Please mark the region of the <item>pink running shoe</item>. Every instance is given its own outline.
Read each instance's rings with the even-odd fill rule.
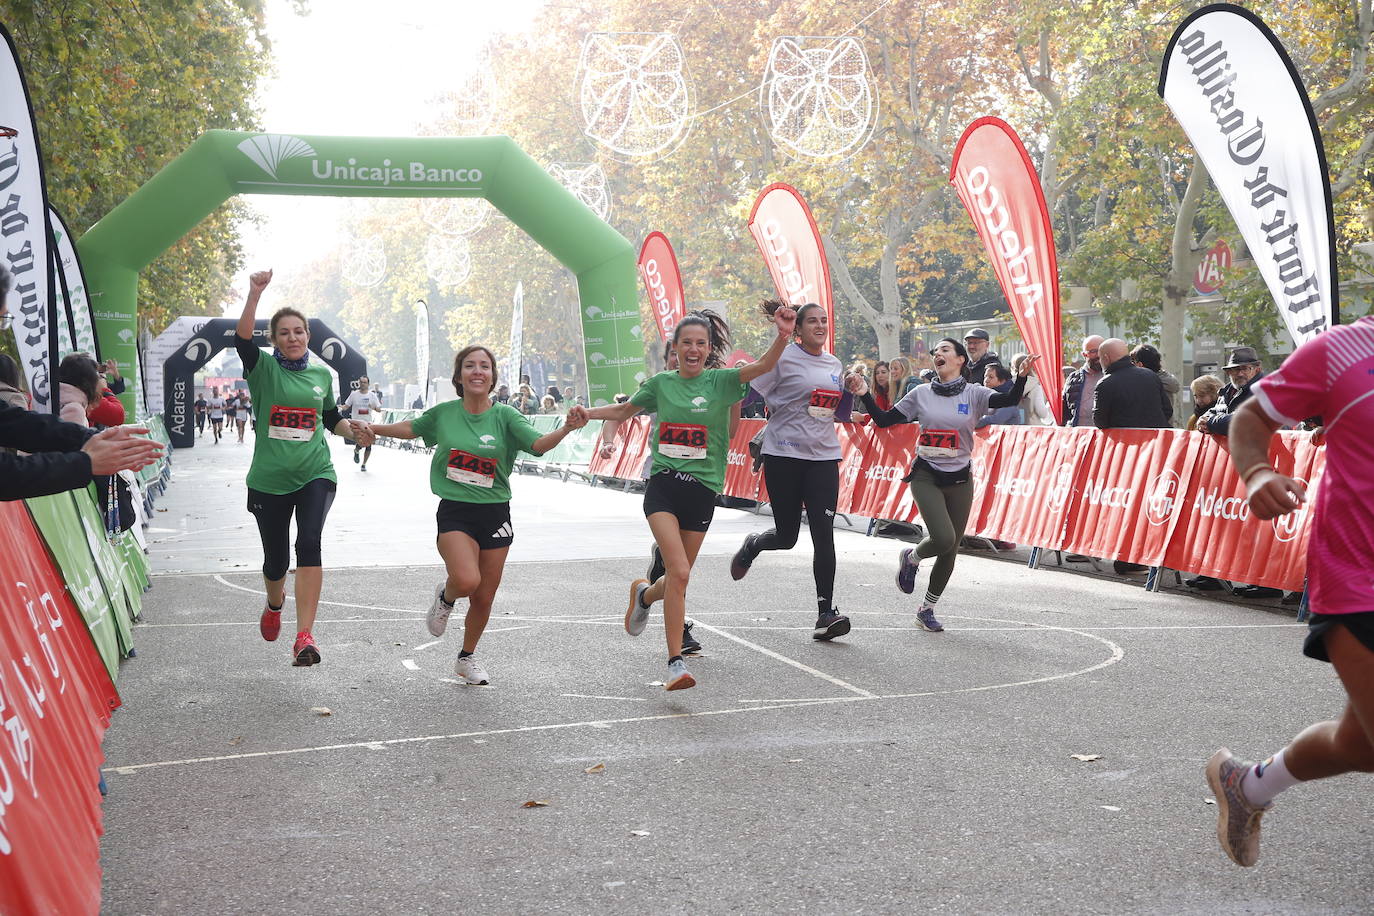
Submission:
[[[297,636],[293,650],[294,656],[293,665],[300,667],[311,666],[321,662],[321,655],[310,631],[300,631]]]
[[[281,610],[274,610],[266,605],[260,619],[260,632],[264,640],[271,642],[276,640],[279,636],[281,624]]]

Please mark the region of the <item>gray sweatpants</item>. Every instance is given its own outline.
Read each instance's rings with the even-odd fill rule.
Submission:
[[[963,536],[970,512],[974,494],[974,486],[972,478],[964,483],[940,488],[928,470],[917,469],[910,485],[927,536],[916,547],[916,554],[923,559],[936,558],[930,574],[927,590],[930,598],[940,598],[952,574],[960,541]]]

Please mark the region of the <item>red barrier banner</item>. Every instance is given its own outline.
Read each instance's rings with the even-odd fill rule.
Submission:
[[[863,466],[865,455],[865,443],[869,435],[867,430],[857,424],[845,423],[836,426],[842,452],[839,468],[839,491],[837,503],[837,512],[846,514],[857,511],[853,508],[861,497],[864,489]]]
[[[1053,232],[1038,174],[1020,139],[1009,125],[994,116],[976,119],[963,133],[954,151],[950,179],[981,237],[1003,292],[1029,351],[1043,357],[1035,370],[1057,420],[1061,423],[1062,357],[1059,280]]]
[[[858,497],[852,508],[853,513],[866,517],[908,522],[917,516],[909,486],[902,480],[908,473],[912,464],[916,440],[917,428],[914,424],[902,424],[884,429],[866,429],[866,444],[858,484]]]
[[[1093,437],[1093,429],[1020,426],[993,426],[980,431],[975,443],[986,443],[995,460],[984,457],[982,472],[975,468],[979,499],[975,499],[968,530],[1001,540],[1059,550],[1064,541],[1078,469]]]
[[[1202,445],[1201,437],[1181,430],[1110,430],[1093,434],[1079,463],[1072,494],[1072,505],[1063,548],[1090,556],[1155,566],[1162,563],[1174,531],[1184,511],[1183,496],[1192,478],[1197,450]]]
[[[748,220],[749,229],[760,249],[780,298],[797,307],[813,301],[825,309],[829,324],[826,351],[834,353],[835,317],[830,275],[819,231],[809,208],[798,191],[789,185],[778,183],[765,188],[756,200]]]
[[[1166,566],[1232,581],[1298,591],[1304,588],[1307,544],[1313,505],[1325,451],[1312,447],[1310,434],[1282,433],[1271,441],[1270,460],[1279,473],[1309,482],[1308,500],[1298,512],[1267,522],[1251,516],[1244,485],[1232,469],[1225,439],[1202,435],[1191,482],[1184,494],[1183,514],[1165,559]]]
[[[98,788],[99,768],[103,760],[100,744],[118,697],[78,609],[74,606],[22,502],[0,503],[0,622],[0,913],[95,913],[99,910],[101,881],[98,841],[101,830],[101,798]]]
[[[639,256],[638,267],[650,300],[651,310],[662,340],[666,342],[671,338],[673,330],[686,313],[685,294],[677,261],[671,245],[664,233],[655,231],[650,233],[644,242]]]
[[[727,453],[727,463],[723,493],[738,498],[767,501],[766,491],[763,485],[762,472],[756,473],[752,470],[753,463],[748,447],[750,440],[765,425],[763,421],[755,419],[745,419],[740,421],[735,433],[731,438]]]

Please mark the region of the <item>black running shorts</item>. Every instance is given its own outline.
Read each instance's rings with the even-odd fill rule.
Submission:
[[[509,503],[472,503],[441,499],[436,513],[437,529],[440,535],[451,532],[463,532],[476,542],[480,550],[489,550],[510,547],[514,538]]]
[[[652,476],[649,480],[645,490],[643,508],[646,518],[655,513],[666,512],[676,516],[680,530],[705,532],[709,529],[714,513],[716,494],[690,474],[665,469]]]
[[[1365,647],[1374,653],[1374,611],[1339,614],[1311,614],[1309,618],[1309,630],[1303,645],[1303,653],[1310,658],[1329,663],[1330,659],[1325,646],[1326,635],[1336,626],[1345,626]]]

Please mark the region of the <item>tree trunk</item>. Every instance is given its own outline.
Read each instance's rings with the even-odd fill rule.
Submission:
[[[1160,330],[1160,349],[1164,368],[1186,383],[1183,373],[1183,342],[1186,301],[1201,254],[1195,248],[1194,224],[1203,192],[1208,182],[1208,174],[1200,159],[1195,154],[1188,185],[1178,207],[1172,240],[1170,270],[1163,285]]]

